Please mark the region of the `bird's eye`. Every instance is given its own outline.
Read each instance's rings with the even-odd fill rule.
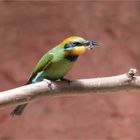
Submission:
[[[72,43],[66,43],[64,47],[65,49],[74,47],[74,44]]]
[[[83,45],[79,42],[74,42],[72,43],[76,46],[81,46]]]

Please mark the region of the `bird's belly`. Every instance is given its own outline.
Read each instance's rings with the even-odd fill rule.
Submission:
[[[71,68],[73,64],[73,62],[70,62],[66,60],[67,61],[64,60],[59,62],[54,62],[49,65],[46,69],[43,74],[43,77],[50,80],[56,80],[61,78],[65,76],[66,74]]]

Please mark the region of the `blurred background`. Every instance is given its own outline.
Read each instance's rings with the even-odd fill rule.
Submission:
[[[67,37],[75,35],[80,36],[86,39],[92,39],[102,43],[104,47],[97,48],[93,51],[88,51],[79,58],[78,61],[66,77],[72,79],[98,77],[115,75],[127,72],[130,67],[140,69],[140,17],[140,2],[124,1],[113,2],[109,1],[99,1],[101,2],[91,1],[69,1],[47,2],[43,1],[29,2],[9,0],[4,0],[0,2],[0,65],[0,90],[3,91],[23,85],[26,81],[36,63],[45,52],[62,41]],[[59,139],[64,140],[73,139],[95,139],[100,140],[109,139],[140,138],[139,129],[140,131],[140,97],[139,92],[133,91],[127,91],[125,92],[90,95],[67,97],[58,97],[60,98],[47,97],[41,100],[30,103],[21,117],[12,118],[9,114],[14,107],[11,107],[0,110],[0,140],[21,139]]]

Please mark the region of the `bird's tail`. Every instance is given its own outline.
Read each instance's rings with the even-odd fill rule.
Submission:
[[[23,104],[19,105],[9,114],[13,116],[18,115],[18,116],[22,114],[24,110],[28,103]],[[30,77],[28,81],[25,85],[26,85],[30,84],[31,82],[32,84],[31,79]]]
[[[21,115],[22,114],[24,110],[27,105],[27,103],[21,105],[19,105],[9,114],[13,116],[17,115]]]

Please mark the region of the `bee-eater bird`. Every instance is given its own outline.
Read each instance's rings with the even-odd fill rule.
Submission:
[[[86,51],[87,49],[91,49],[95,46],[100,44],[98,42],[86,40],[80,37],[76,36],[73,36],[66,39],[55,47],[53,48],[44,55],[37,64],[33,70],[33,71],[29,79],[26,84],[29,84],[38,82],[44,80],[42,79],[47,79],[53,81],[60,79],[61,80],[65,80],[64,77],[71,68],[76,61],[79,55],[80,55]],[[19,105],[11,112],[11,115],[21,115],[23,111],[27,104],[27,103]]]

